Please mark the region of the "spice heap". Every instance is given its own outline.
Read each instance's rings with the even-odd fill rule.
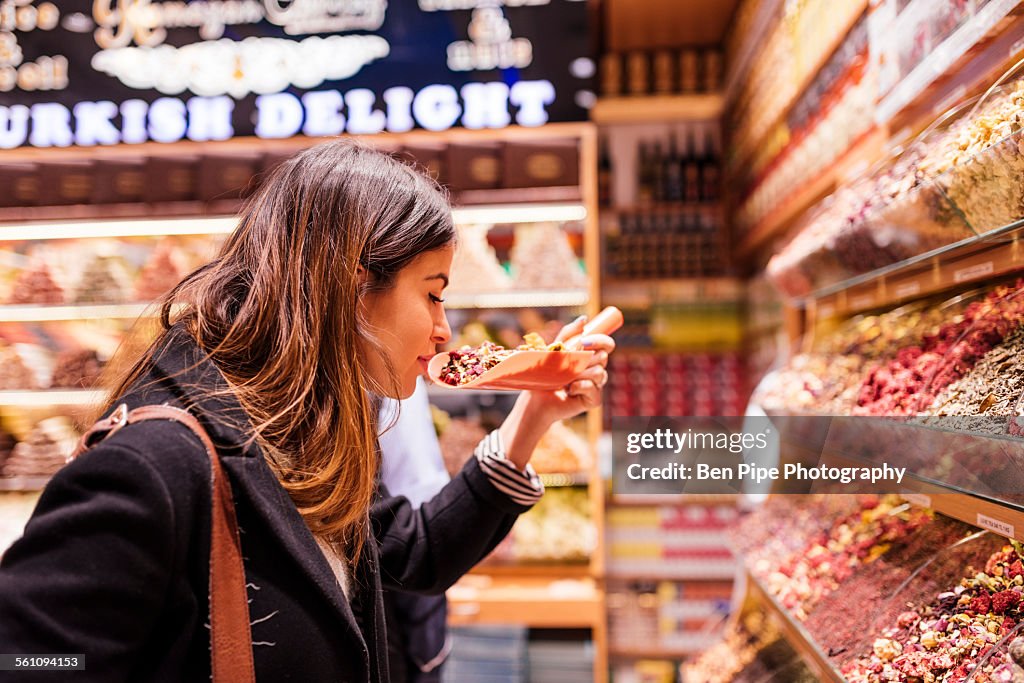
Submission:
[[[590,465],[590,459],[587,445],[579,435],[560,421],[553,424],[551,428],[545,433],[536,447],[530,461],[536,472],[541,473],[573,473],[582,472],[588,469]]]
[[[16,444],[0,471],[3,477],[44,477],[51,476],[63,466],[74,448],[78,438],[77,433],[69,420],[63,417],[53,417],[39,422],[24,440]]]
[[[720,641],[708,649],[699,657],[684,664],[682,671],[684,681],[700,681],[704,683],[731,683],[747,667],[753,663],[759,651],[781,638],[778,628],[763,612],[758,609],[747,612],[738,620],[730,624]]]
[[[524,343],[514,349],[507,349],[487,340],[477,347],[465,347],[449,352],[448,362],[441,371],[440,378],[444,383],[454,386],[458,386],[469,383],[518,351],[530,350],[537,351],[562,351],[565,347],[559,342],[546,345],[538,333],[529,333],[524,338]]]
[[[873,561],[865,562],[858,566],[855,573],[836,590],[823,597],[810,612],[804,626],[821,648],[838,664],[870,648],[872,627],[892,609],[900,611],[905,602],[905,595],[893,596],[893,592],[915,573],[918,568],[941,554],[945,564],[958,572],[963,566],[959,558],[976,556],[974,546],[957,552],[945,550],[977,530],[967,525],[936,514],[933,519],[892,544],[892,548]],[[942,572],[949,571],[933,562],[929,571],[917,576],[916,583],[943,579]],[[940,590],[946,585],[940,583],[933,588]],[[871,605],[872,609],[860,609],[864,605]],[[918,585],[914,591],[924,588]]]
[[[962,212],[975,230],[983,232],[1014,222],[1024,215],[1024,155],[1021,151],[1022,139],[1016,133],[1024,122],[1024,81],[1018,81],[986,101],[973,117],[956,122],[922,162],[922,170],[934,177],[947,171],[939,180],[943,190]]]
[[[0,343],[0,390],[22,390],[39,388],[39,383],[34,372],[29,367],[15,348],[6,344]]]
[[[847,496],[794,494],[772,497],[754,511],[745,515],[729,534],[729,540],[737,555],[743,557],[749,569],[762,578],[767,576],[787,558],[804,549],[816,538],[828,531],[831,520],[860,508],[855,496]]]
[[[128,299],[128,294],[130,290],[127,270],[122,261],[115,257],[96,256],[86,267],[81,277],[74,299],[75,304],[96,304],[122,302]]]
[[[851,683],[880,683],[884,681],[932,681],[940,683],[965,681],[973,673],[973,681],[1014,681],[1024,674],[1009,653],[993,652],[993,647],[1015,628],[1024,615],[1022,601],[1024,586],[1024,566],[1018,545],[1007,545],[989,557],[981,572],[968,567],[965,577],[950,589],[937,594],[932,600],[903,611],[892,624],[877,633],[869,652],[862,655],[842,668],[843,676]]]
[[[518,226],[515,233],[515,243],[511,252],[512,269],[515,274],[515,288],[520,289],[557,289],[580,288],[587,286],[587,279],[582,269],[577,265],[578,259],[569,242],[567,234],[554,222]]]
[[[986,354],[968,373],[942,390],[924,412],[929,415],[942,416],[1002,416],[1017,415],[1017,402],[1024,393],[1024,369],[1019,360],[1024,357],[1024,329],[1018,329],[1007,337],[1005,341]]]
[[[12,304],[58,305],[64,303],[65,296],[63,290],[57,283],[50,268],[44,261],[20,273],[14,283],[7,303]]]
[[[139,276],[135,284],[135,296],[140,301],[151,301],[157,299],[167,292],[180,282],[184,275],[184,269],[179,264],[174,251],[167,243],[163,242],[158,245],[140,271]]]
[[[487,226],[468,226],[459,228],[459,243],[453,260],[451,282],[447,290],[449,294],[464,292],[488,292],[509,290],[512,286],[512,279],[502,267],[494,249],[487,241]]]
[[[51,383],[52,388],[91,388],[96,386],[102,369],[102,365],[95,350],[70,350],[59,353],[56,359],[56,366],[53,372]]]
[[[921,343],[900,349],[894,359],[873,369],[863,383],[854,415],[910,415],[931,404],[942,389],[962,377],[989,351],[998,345],[1018,327],[1024,313],[1024,297],[1012,295],[1024,285],[1022,280],[1013,285],[997,287],[983,299],[969,304],[962,315],[941,326],[935,334],[926,335]]]
[[[862,565],[870,563],[882,556],[892,548],[893,544],[903,540],[931,519],[930,512],[902,503],[897,496],[889,496],[879,499],[872,496],[865,496],[860,499],[860,509],[837,519],[828,531],[812,541],[805,549],[791,555],[765,577],[766,587],[795,618],[803,621],[820,600],[834,591],[854,574]]]
[[[959,315],[961,305],[955,303],[941,306],[903,307],[880,315],[858,316],[847,321],[820,343],[815,351],[796,355],[781,369],[774,374],[773,380],[758,389],[754,399],[770,411],[837,415],[848,414],[856,404],[863,381],[873,364],[891,358],[897,349],[919,343],[925,335],[934,333],[945,322]]]
[[[535,506],[517,520],[511,532],[512,540],[511,555],[517,562],[586,562],[596,545],[596,531],[590,516],[589,498],[585,489],[573,487],[556,487],[548,490]]]

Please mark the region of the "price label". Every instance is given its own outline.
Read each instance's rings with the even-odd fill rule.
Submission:
[[[921,290],[921,286],[919,281],[911,281],[899,285],[895,288],[894,293],[897,298],[905,298],[919,294]]]
[[[1008,52],[1008,57],[1014,57],[1018,55],[1021,50],[1024,50],[1024,37],[1013,43]]]
[[[832,304],[826,304],[828,305],[823,305],[818,308],[818,313],[819,317],[823,318],[827,318],[832,316],[835,312],[835,306]]]
[[[912,504],[921,507],[928,508],[932,508],[932,502],[930,496],[921,493],[909,492],[904,492],[900,494],[903,499]]]
[[[875,298],[873,294],[863,294],[850,299],[851,308],[861,309],[874,307],[875,303]]]
[[[1010,538],[1014,537],[1014,526],[1006,522],[989,517],[981,513],[977,513],[976,521],[976,525],[1006,537]]]
[[[954,271],[954,281],[958,283],[983,277],[994,273],[994,261],[989,261],[972,266],[967,267]]]

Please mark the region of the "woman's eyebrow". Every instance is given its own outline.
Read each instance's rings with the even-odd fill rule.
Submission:
[[[440,273],[432,275],[426,277],[425,280],[441,279],[443,282],[446,288],[449,284],[449,279],[447,275],[443,273]]]

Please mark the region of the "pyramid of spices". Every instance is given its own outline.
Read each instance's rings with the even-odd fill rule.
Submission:
[[[129,280],[125,268],[119,259],[112,257],[97,256],[86,267],[79,282],[74,299],[75,304],[98,304],[123,302],[130,298]]]
[[[555,223],[537,223],[539,224],[519,226],[516,230],[514,246],[511,255],[513,270],[516,275],[515,286],[520,289],[565,289],[587,287],[587,277],[579,266],[577,257],[570,244],[566,233]]]
[[[0,429],[0,470],[1,472],[8,459],[16,443],[16,441],[12,435]]]
[[[78,436],[71,423],[66,417],[53,417],[39,422],[24,440],[16,444],[0,471],[3,477],[43,477],[50,476],[63,466],[75,446]]]
[[[486,226],[460,227],[459,234],[459,243],[453,260],[451,286],[446,290],[450,293],[463,292],[477,292],[502,291],[510,289],[512,285],[511,279],[501,265],[494,249],[486,240],[487,230]]]
[[[21,272],[15,281],[7,303],[13,304],[24,304],[55,305],[64,303],[64,291],[56,282],[49,266],[45,263],[39,263],[31,268]]]
[[[185,273],[171,248],[162,243],[154,251],[141,270],[138,279],[135,284],[135,294],[137,301],[152,301],[159,298],[180,282]]]
[[[28,366],[23,358],[13,347],[6,345],[0,345],[0,390],[22,390],[39,388],[36,376]]]
[[[61,352],[56,359],[56,363],[51,382],[52,388],[90,388],[96,385],[102,369],[102,365],[95,350],[86,349],[84,350],[70,350]]]

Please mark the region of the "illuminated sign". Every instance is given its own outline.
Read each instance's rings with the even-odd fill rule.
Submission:
[[[85,146],[224,139],[248,135],[269,138],[408,131],[412,129],[499,128],[510,125],[537,126],[550,121],[586,120],[585,106],[592,98],[591,72],[570,68],[578,59],[590,60],[586,3],[581,0],[328,0],[65,0],[57,3],[34,0],[0,0],[0,148]]]

